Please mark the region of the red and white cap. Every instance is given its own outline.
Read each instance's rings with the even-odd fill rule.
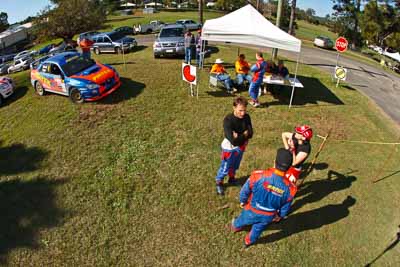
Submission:
[[[310,126],[306,125],[301,125],[303,126],[295,127],[295,132],[299,134],[300,134],[306,138],[306,140],[310,140],[312,138],[313,134],[312,128]]]

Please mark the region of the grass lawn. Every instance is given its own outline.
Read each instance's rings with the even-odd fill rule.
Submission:
[[[258,244],[245,251],[242,247],[244,233],[232,234],[225,227],[240,211],[238,200],[239,187],[229,187],[224,198],[216,197],[213,180],[220,162],[220,143],[223,137],[222,118],[231,111],[232,97],[224,94],[221,89],[208,89],[208,71],[200,71],[199,99],[189,97],[187,87],[181,80],[181,61],[177,59],[153,59],[151,47],[143,47],[127,55],[126,70],[119,55],[100,55],[96,59],[113,65],[122,77],[123,87],[100,102],[74,105],[65,97],[51,94],[41,97],[35,94],[29,82],[29,72],[23,72],[12,75],[17,84],[16,94],[0,109],[0,203],[2,218],[0,222],[0,258],[3,265],[129,266],[244,266],[250,262],[255,266],[291,265],[302,266],[362,266],[382,252],[394,237],[400,220],[398,187],[400,154],[398,147],[337,142],[337,139],[394,142],[398,140],[398,128],[377,109],[374,104],[357,91],[335,86],[328,75],[304,65],[300,65],[300,79],[306,87],[296,92],[293,109],[288,109],[289,91],[282,92],[281,99],[274,99],[269,95],[261,96],[261,102],[270,105],[257,109],[249,108],[255,133],[245,154],[238,176],[245,180],[252,170],[271,167],[276,149],[282,146],[280,135],[282,131],[291,131],[296,124],[305,123],[312,125],[316,134],[324,135],[333,127],[332,138],[318,160],[317,169],[309,175],[294,204],[293,211],[287,221],[269,226]],[[228,62],[234,62],[236,49],[229,46],[220,46],[207,62],[223,57]],[[377,261],[380,266],[397,266],[400,261],[398,245]],[[314,155],[322,141],[317,137],[312,140]],[[253,51],[243,50],[254,63]],[[381,182],[373,184],[372,179],[385,177]],[[293,72],[295,63],[287,62],[289,69]],[[389,154],[393,155],[381,169]]]

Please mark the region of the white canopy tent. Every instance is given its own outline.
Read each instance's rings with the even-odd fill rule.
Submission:
[[[244,44],[259,47],[276,48],[296,52],[298,53],[295,75],[295,80],[297,77],[297,72],[301,49],[301,41],[277,27],[270,22],[256,10],[253,6],[250,4],[224,16],[216,19],[206,20],[202,29],[202,55],[204,60],[205,41],[224,42],[240,45]],[[293,84],[291,97],[289,107],[291,107],[295,86]]]

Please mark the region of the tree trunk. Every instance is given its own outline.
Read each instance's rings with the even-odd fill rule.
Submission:
[[[203,25],[203,0],[197,0],[199,1],[198,5],[199,11],[199,23]]]
[[[357,38],[358,34],[359,16],[360,12],[361,0],[356,0],[356,8],[354,14],[354,18],[355,20],[353,33],[352,48],[355,49],[356,47],[357,42],[358,42]]]
[[[291,13],[290,18],[289,29],[288,33],[292,35],[294,35],[294,26],[296,14],[295,15],[296,7],[296,0],[292,0],[291,5]]]

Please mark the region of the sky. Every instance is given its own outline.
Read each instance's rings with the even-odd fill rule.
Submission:
[[[297,7],[302,8],[300,9],[306,10],[307,8],[311,8],[315,10],[317,16],[325,17],[325,15],[330,14],[333,12],[332,8],[334,3],[330,0],[297,0]]]
[[[0,0],[0,12],[6,12],[8,15],[8,22],[11,24],[23,20],[29,16],[34,16],[36,14],[50,3],[50,0]],[[302,9],[313,8],[316,12],[316,16],[324,16],[331,13],[333,4],[331,0],[297,0],[297,6]]]
[[[46,7],[51,2],[48,0],[0,0],[0,12],[6,12],[8,15],[8,22],[11,24],[21,21],[25,19],[29,16],[34,16],[40,11]]]

